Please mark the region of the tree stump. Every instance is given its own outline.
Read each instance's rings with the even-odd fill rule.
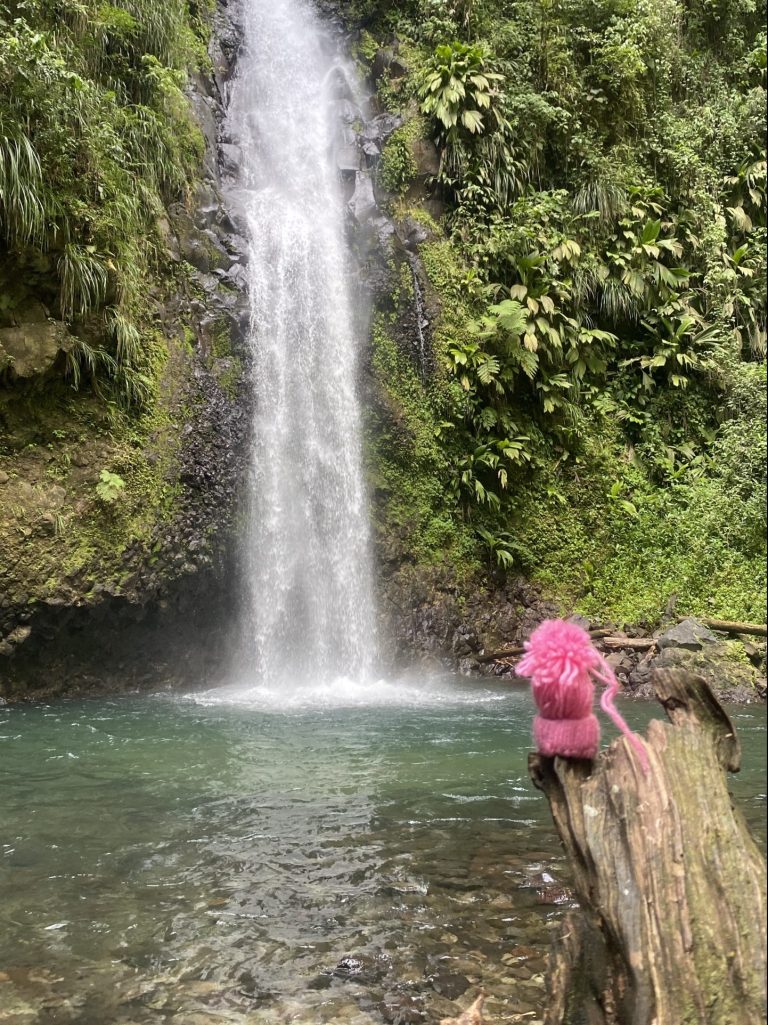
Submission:
[[[547,1025],[764,1025],[766,1018],[766,864],[739,811],[732,807],[724,771],[739,772],[741,752],[733,724],[704,680],[682,671],[658,671],[654,689],[671,723],[653,720],[646,733],[651,772],[645,775],[624,739],[618,740],[592,764],[530,755],[529,768],[534,784],[545,793],[573,870],[580,911],[569,913],[549,959]]]

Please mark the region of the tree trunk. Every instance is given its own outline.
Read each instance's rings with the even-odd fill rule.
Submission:
[[[766,865],[740,813],[732,807],[724,771],[740,771],[740,745],[732,723],[704,681],[683,671],[657,672],[654,689],[672,724],[652,720],[646,738],[651,771],[647,777],[621,738],[592,764],[531,755],[529,766],[534,784],[546,794],[574,873],[580,912],[569,915],[549,960],[547,1025],[764,1025],[766,1002]]]

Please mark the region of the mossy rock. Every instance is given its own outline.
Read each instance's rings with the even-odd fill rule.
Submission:
[[[741,642],[724,642],[709,644],[698,652],[675,647],[665,649],[652,663],[652,669],[684,669],[703,677],[723,700],[741,703],[759,698],[765,685],[759,673],[746,656]]]

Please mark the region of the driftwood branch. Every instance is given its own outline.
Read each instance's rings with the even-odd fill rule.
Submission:
[[[656,693],[671,722],[652,721],[646,738],[651,770],[646,777],[625,740],[616,741],[594,764],[530,756],[530,771],[535,785],[547,795],[555,824],[571,862],[581,913],[568,915],[550,960],[546,1025],[582,1021],[591,1025],[764,1025],[766,1000],[766,866],[740,814],[731,806],[724,771],[739,771],[740,745],[731,721],[704,681],[685,672],[666,671],[656,674]]]
[[[633,638],[605,637],[600,642],[601,645],[612,650],[620,650],[625,649],[639,651],[649,651],[657,646],[657,641],[652,638]]]
[[[762,636],[768,636],[768,625],[753,624],[709,619],[704,619],[700,621],[710,629],[731,634],[740,634]]]
[[[477,657],[477,663],[484,664],[522,656],[525,652],[523,645],[497,651],[482,655]],[[611,631],[606,629],[590,630],[590,637],[594,640],[599,640],[610,635]]]

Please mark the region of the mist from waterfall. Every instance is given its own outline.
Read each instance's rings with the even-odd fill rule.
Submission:
[[[250,232],[249,276],[255,407],[247,534],[244,540],[247,585],[244,651],[250,679],[269,684],[307,679],[366,678],[374,663],[376,646],[367,502],[363,476],[360,411],[356,386],[362,320],[355,310],[354,268],[345,233],[345,200],[336,156],[346,143],[350,110],[359,105],[354,69],[340,52],[338,43],[304,0],[245,0],[245,39],[231,99],[227,128],[242,150],[241,197]]]

